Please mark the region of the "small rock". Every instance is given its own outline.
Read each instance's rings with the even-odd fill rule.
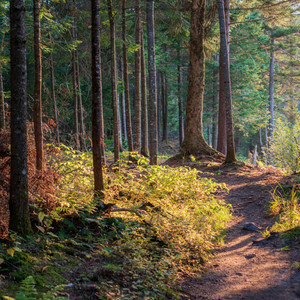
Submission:
[[[259,227],[257,226],[252,222],[248,222],[244,224],[243,229],[243,230],[252,231],[250,232],[255,232],[259,231]]]
[[[236,275],[241,276],[243,276],[243,274],[238,272],[237,271]]]
[[[251,259],[257,256],[254,254],[247,254],[249,255],[245,255],[246,260],[247,259]]]

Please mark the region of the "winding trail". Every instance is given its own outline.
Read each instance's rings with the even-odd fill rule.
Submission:
[[[287,246],[277,235],[272,235],[264,240],[261,233],[275,221],[265,216],[266,208],[271,198],[271,192],[279,181],[283,181],[283,175],[272,170],[268,172],[254,168],[244,167],[237,170],[225,170],[217,172],[222,174],[216,175],[216,167],[205,167],[198,164],[197,168],[204,172],[202,177],[209,177],[225,183],[229,189],[229,193],[221,193],[217,195],[233,207],[233,219],[228,225],[228,231],[225,245],[217,250],[214,258],[205,268],[205,272],[197,278],[187,278],[183,285],[184,299],[212,299],[216,300],[239,299],[255,300],[268,299],[273,300],[278,299],[283,300],[298,299],[300,295],[300,270],[291,267],[294,262],[300,262],[300,242],[294,242],[287,245],[292,249],[284,252],[283,248]],[[245,222],[253,222],[261,228],[260,232],[254,232],[243,230]]]

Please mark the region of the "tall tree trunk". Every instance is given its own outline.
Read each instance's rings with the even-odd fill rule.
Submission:
[[[136,151],[140,151],[141,143],[141,47],[139,47],[137,51],[135,53],[135,109],[134,120],[135,124],[134,129],[135,129],[134,140],[134,148]],[[136,8],[135,6],[136,14],[136,23],[135,21],[136,27],[136,37],[135,41],[137,45],[141,46],[141,34],[142,30],[141,23],[141,5],[140,0],[136,0]]]
[[[160,131],[161,123],[161,117],[160,119],[161,114],[161,110],[162,96],[162,92],[161,94],[162,87],[161,80],[162,76],[160,72],[157,72],[157,77],[156,81],[157,85],[157,124],[158,138],[160,141],[161,135],[161,129]]]
[[[209,120],[207,124],[207,137],[208,143],[212,148],[212,143],[211,128],[211,120]]]
[[[55,76],[53,58],[53,42],[50,28],[48,33],[51,50],[50,48],[49,58],[50,78],[50,87],[52,102],[53,107],[53,111],[55,126],[55,133],[56,143],[58,147],[60,144],[59,125],[57,109],[56,97],[55,88]],[[47,9],[50,9],[48,0],[46,0],[46,5]]]
[[[213,106],[212,125],[212,138],[213,148],[216,149],[217,149],[218,139],[218,110],[217,105],[219,97],[218,84],[218,68],[215,68],[213,72],[213,88],[214,92],[213,99]],[[214,61],[218,62],[218,57],[216,54],[214,57]]]
[[[75,53],[75,58],[76,76],[77,96],[78,112],[79,130],[80,146],[80,150],[83,151],[87,151],[85,139],[85,131],[84,122],[83,111],[82,98],[80,82],[79,62],[78,52],[78,48],[76,48]],[[77,27],[75,30],[76,30],[77,33]]]
[[[118,92],[117,93],[117,100],[118,112],[118,116],[119,124],[118,122],[119,138],[119,142],[120,152],[124,151],[123,147],[122,134],[121,113],[121,109],[120,96]],[[117,59],[116,62],[116,82],[118,82],[118,68]]]
[[[183,140],[183,107],[181,91],[182,81],[182,68],[180,64],[177,66],[178,72],[178,109],[179,127],[179,144],[181,147]],[[178,59],[180,62],[181,58],[181,50],[178,50]]]
[[[34,127],[35,140],[36,150],[36,167],[38,171],[43,171],[43,164],[44,160],[43,155],[43,142],[42,119],[42,74],[41,51],[41,41],[40,18],[40,0],[34,0],[34,45],[35,67],[35,71],[34,94],[34,109],[33,113]]]
[[[11,72],[10,76],[11,86],[11,159],[10,182],[10,194],[9,207],[10,211],[9,228],[21,235],[25,236],[32,233],[29,214],[28,191],[28,178],[27,155],[27,130],[26,126],[27,114],[27,101],[26,86],[27,82],[26,59],[26,39],[25,16],[25,4],[24,0],[10,0],[10,58]]]
[[[259,151],[262,152],[263,152],[263,144],[262,133],[262,129],[260,126],[259,131],[259,136],[260,146]]]
[[[100,50],[100,25],[99,8],[99,4],[98,0],[91,0],[91,7],[92,39],[92,106],[92,132],[93,152],[94,180],[94,184],[95,196],[104,189],[102,169],[102,163],[103,159],[102,154],[102,147],[101,145],[103,137],[103,130],[101,122],[103,118],[101,109],[102,103],[101,71]]]
[[[100,137],[100,148],[102,164],[104,166],[106,163],[105,156],[104,137],[105,135],[104,130],[104,126],[103,107],[103,98],[102,79],[102,72],[101,53],[101,29],[100,24],[99,27],[99,74],[99,98],[100,96],[99,107],[100,113],[99,118],[101,134]],[[100,17],[100,12],[99,14],[99,25],[101,22]]]
[[[206,142],[203,136],[203,126],[202,122],[203,106],[203,100],[205,81],[205,55],[204,51],[205,15],[205,10],[206,0],[193,0],[191,6],[191,18],[190,41],[190,55],[189,78],[188,92],[186,108],[186,118],[184,140],[181,148],[183,153],[188,154],[213,154],[215,152]]]
[[[219,103],[218,126],[218,139],[217,150],[222,153],[226,155],[227,149],[226,125],[226,97],[225,86],[224,82],[225,74],[222,49],[220,45],[219,68]],[[223,0],[225,12],[225,29],[226,39],[228,50],[228,56],[229,54],[229,33],[230,17],[229,4],[230,0]]]
[[[229,54],[227,44],[224,8],[222,0],[218,0],[219,21],[220,25],[220,43],[224,72],[224,80],[226,99],[225,105],[226,107],[226,125],[227,147],[227,151],[226,155],[225,162],[228,163],[236,161],[234,138],[233,120],[232,111],[231,85],[230,73],[229,62]]]
[[[128,140],[128,148],[129,152],[133,152],[133,141],[132,134],[131,117],[130,98],[129,89],[128,68],[127,54],[126,33],[126,0],[122,0],[122,29],[123,49],[124,71],[124,81],[125,91],[126,113],[126,125]]]
[[[271,49],[270,58],[269,77],[269,111],[270,115],[269,124],[269,139],[270,139],[269,143],[272,143],[274,136],[273,129],[274,131],[274,67],[275,63],[274,46],[274,39],[272,36],[271,41]]]
[[[161,81],[160,82],[161,90],[160,94],[161,93],[160,99],[161,101],[159,105],[159,112],[160,110],[158,117],[160,120],[162,132],[162,141],[164,138],[164,124],[165,124],[164,120],[165,110],[164,112],[165,106],[165,95],[166,97],[165,88],[165,79],[164,72],[163,74],[161,71],[160,76]]]
[[[157,158],[158,150],[158,145],[157,122],[157,106],[156,75],[155,52],[155,44],[154,21],[154,0],[147,0],[146,4],[147,22],[147,29],[148,51],[148,61],[149,83],[149,130],[150,142],[149,146],[150,154],[150,164],[155,166],[158,162],[158,156]]]
[[[1,63],[0,65],[0,130],[6,128],[5,119],[5,100],[4,96],[3,79],[1,67]]]
[[[76,150],[80,150],[79,128],[78,109],[78,89],[77,82],[78,84],[77,77],[76,56],[76,50],[72,50],[71,54],[72,56],[72,79],[73,91],[74,111],[74,121],[75,141],[75,146]],[[73,13],[72,11],[73,22],[71,32],[73,44],[77,41],[76,16],[75,18],[76,5],[75,0],[73,0]]]
[[[145,53],[144,44],[143,33],[141,36],[141,71],[142,91],[142,139],[141,154],[147,157],[149,156],[148,151],[148,116],[147,95],[147,81],[146,74]]]
[[[168,85],[167,78],[166,74],[163,74],[163,87],[164,85],[163,91],[164,95],[163,100],[164,98],[163,105],[163,135],[162,140],[168,142]]]
[[[51,95],[53,107],[53,111],[55,124],[56,142],[59,147],[60,144],[59,125],[58,117],[56,100],[55,85],[55,79],[54,72],[53,59],[52,52],[50,52],[49,57],[50,70],[51,82]],[[51,41],[51,34],[50,36],[50,43]]]
[[[114,141],[114,162],[116,163],[119,159],[120,144],[119,143],[119,109],[118,105],[117,84],[117,76],[116,72],[117,68],[116,59],[116,55],[115,32],[115,22],[113,12],[112,4],[112,0],[108,0],[107,5],[108,3],[108,9],[110,25],[110,30],[111,52],[111,73],[112,91],[113,113],[113,119]]]
[[[122,134],[124,137],[125,141],[129,140],[128,139],[127,137],[126,124],[126,113],[125,96],[125,89],[123,88],[121,95],[121,116]],[[121,81],[124,85],[124,64],[122,56],[120,59],[120,67]]]
[[[78,113],[78,100],[77,93],[78,89],[77,89],[76,70],[75,56],[75,52],[73,49],[72,54],[72,76],[73,92],[74,110],[74,120],[75,138],[75,146],[76,150],[80,150],[79,132]]]

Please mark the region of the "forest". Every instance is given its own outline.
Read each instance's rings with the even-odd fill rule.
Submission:
[[[0,0],[0,298],[5,299],[210,299],[298,299],[300,295],[300,114],[300,3],[296,0],[62,0]]]

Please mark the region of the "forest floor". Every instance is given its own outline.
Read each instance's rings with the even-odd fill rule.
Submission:
[[[217,192],[215,196],[232,206],[232,218],[228,225],[225,242],[215,250],[212,258],[207,261],[199,273],[193,276],[185,276],[179,289],[183,300],[208,299],[212,300],[243,299],[253,300],[268,299],[273,300],[280,299],[287,300],[300,298],[300,237],[290,241],[284,240],[278,233],[264,234],[276,221],[277,217],[269,218],[268,211],[274,189],[279,186],[291,187],[295,180],[299,180],[299,175],[288,177],[275,168],[268,168],[264,169],[241,163],[230,165],[223,165],[222,161],[210,160],[205,157],[196,160],[191,157],[184,160],[173,157],[164,163],[172,167],[186,166],[200,170],[199,177],[209,178],[219,183],[225,183],[228,189]],[[11,264],[13,271],[22,279],[31,274],[35,274],[35,279],[46,282],[38,283],[46,288],[52,280],[55,286],[69,281],[66,295],[71,299],[100,299],[95,296],[100,292],[95,282],[104,282],[103,278],[108,278],[114,283],[125,282],[131,288],[136,278],[130,278],[128,270],[119,270],[120,259],[117,254],[107,256],[102,241],[97,241],[98,232],[89,231],[86,237],[82,233],[70,235],[60,239],[44,234],[35,235],[35,241],[31,241],[21,252],[17,252],[10,260],[28,257],[37,263],[31,263],[29,269],[27,260],[22,267]],[[0,182],[0,233],[7,233],[8,213],[8,205],[7,201],[8,189],[8,158],[4,158],[0,163],[0,170],[3,177]],[[7,292],[12,294],[19,289],[15,281],[6,282],[0,273],[0,296],[2,287]],[[165,143],[161,146],[160,153],[165,154],[176,153],[176,144]],[[257,231],[244,230],[244,224],[252,222],[258,227]],[[107,295],[112,295],[111,299],[115,299],[111,290],[111,285],[107,285]],[[85,296],[92,295],[96,297],[83,297],[82,288],[86,289]],[[109,241],[115,240],[113,235]],[[41,257],[35,257],[37,252]],[[137,296],[133,299],[142,299]],[[171,295],[168,299],[173,299]]]
[[[255,300],[268,299],[298,299],[300,295],[300,273],[299,269],[300,255],[300,241],[287,242],[281,239],[276,233],[264,238],[263,233],[266,229],[271,227],[276,219],[268,217],[267,212],[269,204],[272,199],[272,192],[278,184],[286,184],[289,180],[275,168],[265,170],[249,166],[223,166],[219,163],[201,162],[190,162],[190,167],[198,169],[203,172],[201,176],[213,179],[220,183],[225,183],[230,193],[223,192],[216,195],[232,206],[232,219],[228,226],[228,231],[224,245],[217,249],[213,259],[205,266],[205,272],[193,278],[186,278],[182,285],[183,292],[187,295],[186,299],[251,299]],[[242,229],[246,222],[253,222],[259,227],[259,231],[250,231]],[[169,165],[179,165],[179,161],[169,161]]]

